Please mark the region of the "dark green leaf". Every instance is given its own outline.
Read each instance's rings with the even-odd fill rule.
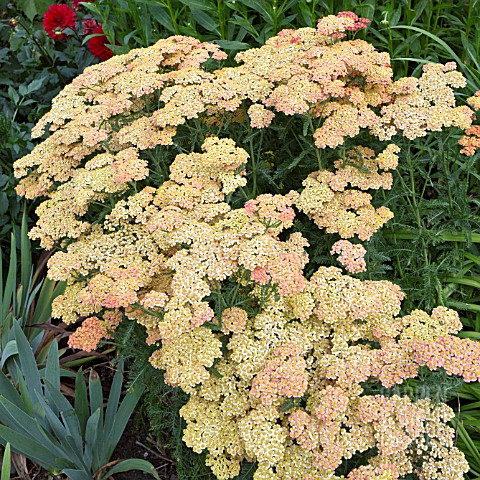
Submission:
[[[66,475],[72,480],[92,480],[92,476],[81,470],[69,469],[63,469],[62,472]]]
[[[213,40],[212,43],[214,43],[218,45],[223,49],[227,51],[235,50],[245,50],[251,47],[250,44],[244,42],[225,40]]]
[[[50,347],[48,354],[46,366],[45,371],[45,377],[52,386],[60,393],[60,371],[58,353],[58,345],[57,341],[53,341]]]
[[[137,386],[133,392],[128,392],[123,400],[115,418],[111,435],[108,439],[108,459],[111,456],[123,433],[127,423],[144,390],[144,386]]]
[[[35,398],[35,391],[39,392],[43,391],[41,386],[40,377],[35,359],[34,354],[28,341],[18,322],[14,321],[14,329],[15,337],[19,354],[19,360],[21,365],[21,369],[26,381],[27,388],[30,394],[30,397]]]
[[[272,11],[270,5],[264,0],[242,0],[242,3],[253,9],[260,14],[265,21],[273,25],[273,20]]]
[[[216,13],[216,9],[214,5],[212,5],[212,3],[207,0],[180,0],[180,2],[187,6],[192,10],[194,10],[192,9],[201,10],[205,12],[209,12],[210,14],[214,14]]]
[[[105,446],[101,444],[97,445],[98,435],[101,429],[101,425],[100,421],[101,415],[101,409],[97,409],[90,417],[87,422],[85,433],[85,451],[84,456],[87,462],[93,465],[93,467],[96,471],[98,469],[103,465],[99,465],[96,459],[101,452],[95,452],[99,448],[104,450]]]
[[[110,392],[105,413],[104,430],[104,434],[106,439],[110,438],[113,429],[115,417],[117,413],[119,405],[120,398],[123,379],[123,359],[119,360],[110,391]],[[110,459],[105,457],[101,463],[106,463]]]
[[[119,463],[109,470],[106,474],[101,477],[101,480],[107,480],[115,474],[135,470],[139,470],[147,473],[151,475],[155,478],[159,480],[160,479],[154,467],[150,462],[140,459],[129,459]]]
[[[211,14],[206,13],[203,11],[198,9],[192,8],[190,14],[191,18],[203,27],[209,32],[212,32],[219,36],[222,36],[219,29],[219,25],[218,21],[215,21]]]
[[[74,406],[80,425],[82,436],[84,436],[87,422],[89,416],[88,411],[88,404],[86,383],[85,383],[82,369],[80,368],[76,375],[75,386],[75,395]]]
[[[1,477],[0,480],[10,480],[11,466],[11,462],[10,445],[8,442],[5,447],[2,463]]]
[[[1,319],[2,323],[7,316],[10,309],[13,304],[14,300],[14,292],[16,287],[17,279],[16,273],[17,265],[16,245],[16,241],[14,233],[12,233],[11,238],[11,247],[9,268],[6,281],[4,286],[4,290],[0,291],[0,296],[3,292],[3,296],[1,305]]]
[[[0,369],[4,366],[6,361],[12,356],[18,354],[18,350],[17,345],[15,340],[10,340],[5,346],[2,352],[2,354],[0,364]]]
[[[5,445],[8,441],[11,445],[12,450],[27,457],[33,461],[39,464],[48,470],[52,470],[53,465],[51,464],[52,458],[52,452],[41,444],[32,440],[31,437],[17,432],[3,425],[0,425],[0,443]]]

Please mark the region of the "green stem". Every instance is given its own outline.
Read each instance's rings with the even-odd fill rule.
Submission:
[[[321,158],[321,154],[319,148],[315,147],[314,146],[317,159],[319,170],[323,170],[323,164]],[[308,119],[310,128],[312,132],[312,136],[315,132],[315,129],[312,121],[312,117],[309,115],[308,114]]]
[[[18,23],[28,34],[31,39],[32,39],[48,62],[52,67],[54,66],[54,62],[53,60],[48,53],[41,45],[33,35],[32,33],[24,23],[19,19],[17,19]]]
[[[277,22],[278,24],[278,16],[277,12],[278,8],[278,2],[277,0],[273,0],[273,7],[272,5],[273,13],[273,33],[274,37],[278,32],[277,28],[278,30]]]
[[[257,170],[258,168],[256,159],[256,155],[254,149],[254,144],[252,135],[250,135],[250,139],[249,143],[250,147],[250,156],[252,164],[253,189],[253,198],[257,197]],[[260,139],[258,142],[258,155],[260,155],[262,149],[263,139],[263,130],[261,130],[260,135]]]
[[[21,25],[36,45],[43,56],[54,70],[57,74],[63,83],[65,83],[65,78],[58,69],[56,65],[54,60],[37,40],[34,36],[32,32],[28,28],[20,19],[17,19],[19,25]]]
[[[220,30],[221,38],[226,40],[227,39],[226,32],[224,4],[224,0],[217,0],[217,13],[219,20],[219,26]]]
[[[178,35],[180,34],[177,21],[176,20],[174,11],[172,7],[171,2],[170,0],[167,0],[167,7],[174,30],[175,34]]]
[[[474,233],[470,234],[470,238],[466,237],[466,235],[462,233],[452,233],[448,232],[448,233],[439,234],[435,234],[434,237],[447,242],[465,242],[480,243],[480,234]],[[412,240],[418,238],[418,231],[393,230],[389,232],[382,233],[385,238],[392,238],[404,240]],[[426,232],[429,232],[429,230],[421,229]]]
[[[465,30],[465,37],[468,39],[470,31],[471,22],[470,21],[472,13],[473,4],[476,3],[472,0],[470,1],[469,2],[469,6],[468,10],[467,19]],[[467,53],[466,49],[461,49],[463,50],[462,55],[462,61],[465,62],[467,54]]]
[[[417,201],[417,194],[416,190],[415,183],[414,167],[411,162],[410,150],[410,146],[409,146],[407,155],[409,170],[410,183],[412,199],[412,203],[414,207],[414,212],[417,223],[419,230],[423,229],[424,227],[422,220],[420,216],[419,208],[419,204]],[[426,267],[430,264],[427,247],[426,246],[425,241],[422,237],[421,241],[422,245],[422,251],[424,259],[425,265]]]

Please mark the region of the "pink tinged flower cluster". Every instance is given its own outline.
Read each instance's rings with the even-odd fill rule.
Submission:
[[[302,355],[302,350],[300,346],[292,342],[284,345],[276,349],[273,353],[273,358],[266,363],[264,369],[253,379],[250,395],[255,398],[259,398],[263,405],[271,405],[279,396],[290,397],[301,397],[307,389],[308,383],[308,379],[306,371],[307,365]]]
[[[480,343],[467,339],[462,339],[448,335],[443,335],[432,341],[415,340],[411,342],[409,346],[411,349],[414,360],[420,365],[425,365],[432,370],[443,368],[448,374],[460,376],[467,382],[480,381]]]
[[[338,260],[345,268],[349,273],[357,273],[366,271],[366,263],[364,258],[366,251],[362,245],[355,245],[346,240],[339,240],[333,245],[330,254],[340,254]]]
[[[463,155],[472,156],[480,147],[480,125],[475,124],[465,130],[465,135],[459,140],[459,144],[463,147],[460,151]],[[480,89],[471,97],[467,99],[468,104],[476,111],[480,111]]]
[[[336,15],[331,15],[319,19],[317,26],[317,31],[319,35],[326,37],[330,37],[333,39],[340,39],[345,37],[344,31],[356,31],[367,27],[371,20],[364,18],[360,18],[355,13],[348,11],[340,12]]]
[[[90,352],[96,349],[101,340],[108,335],[106,326],[103,323],[98,317],[90,317],[82,322],[82,325],[69,337],[68,344],[70,348],[82,350],[86,352]]]
[[[226,333],[240,333],[245,330],[247,325],[248,315],[246,311],[238,307],[232,307],[230,308],[226,308],[222,313],[221,319],[222,327],[222,331]]]

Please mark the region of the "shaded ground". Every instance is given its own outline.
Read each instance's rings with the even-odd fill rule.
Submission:
[[[162,447],[153,438],[143,435],[135,430],[134,423],[130,420],[120,441],[112,457],[112,460],[132,458],[140,458],[148,461],[153,464],[162,480],[178,480],[175,471],[175,465],[173,461],[167,457]],[[138,471],[133,471],[114,475],[115,480],[144,480],[153,478],[149,475]]]

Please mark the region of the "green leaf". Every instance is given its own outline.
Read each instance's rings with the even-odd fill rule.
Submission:
[[[437,36],[430,32],[418,27],[406,25],[398,25],[390,27],[393,29],[405,29],[414,31],[425,35],[430,38],[444,49],[444,50],[450,57],[456,61],[460,69],[462,69],[465,74],[469,73],[471,76],[471,70],[464,63],[451,47],[447,43]],[[467,79],[469,84],[470,84],[477,90],[479,86]],[[478,78],[473,75],[475,82],[478,83]]]
[[[120,406],[116,415],[109,439],[108,449],[107,452],[108,458],[110,458],[123,433],[127,423],[131,415],[142,395],[144,390],[144,386],[138,386],[131,392],[127,393]]]
[[[58,352],[58,345],[57,341],[52,341],[48,354],[47,361],[45,369],[45,377],[52,386],[60,393],[60,372]]]
[[[12,356],[18,354],[18,350],[17,345],[15,340],[10,340],[5,346],[2,352],[2,354],[0,362],[0,369],[4,366],[6,361]]]
[[[29,325],[34,325],[38,323],[47,323],[51,316],[51,306],[54,299],[58,296],[64,293],[66,286],[65,282],[56,283],[50,279],[46,278],[43,283],[37,301],[34,314],[32,319]]]
[[[149,10],[155,20],[157,20],[169,33],[174,34],[176,33],[174,25],[171,18],[165,9],[161,7],[156,5],[151,5],[148,1],[149,5]],[[141,0],[136,0],[139,1]]]
[[[21,399],[26,408],[26,410],[28,413],[32,414],[34,407],[33,401],[31,396],[29,392],[23,375],[18,365],[15,360],[18,385],[18,389],[21,396]]]
[[[274,24],[271,8],[265,0],[242,0],[242,3],[253,9],[260,14],[265,21],[270,24]]]
[[[23,289],[20,304],[24,305],[29,290],[32,277],[32,261],[31,248],[30,241],[28,237],[28,225],[27,221],[26,208],[23,213],[22,219],[21,232],[20,244],[21,248],[21,282]]]
[[[79,465],[83,463],[83,436],[81,430],[80,423],[75,411],[68,400],[60,393],[60,391],[46,380],[46,385],[45,390],[50,400],[50,404],[55,414],[59,414],[63,420],[63,424],[62,428],[65,430],[64,437],[56,435],[60,442],[64,441],[68,438],[72,440],[69,444],[73,455],[77,457],[76,465]],[[52,418],[50,424],[52,421],[56,423]],[[83,465],[86,469],[87,465]],[[47,407],[43,407],[47,410]]]
[[[89,415],[88,411],[88,407],[87,390],[85,381],[84,381],[82,368],[80,368],[77,373],[75,381],[75,393],[74,406],[80,426],[82,437],[85,435],[85,430],[87,422]]]
[[[285,412],[291,409],[295,406],[295,403],[293,398],[287,398],[283,404],[281,405],[280,410],[283,412]]]
[[[96,445],[92,446],[93,460],[93,465],[97,468],[101,467],[100,457],[103,456],[106,449],[103,441],[108,441],[111,439],[105,439],[103,433],[103,394],[100,379],[97,373],[92,368],[89,378],[89,392],[90,408],[91,416],[98,411],[99,418],[97,431],[95,437]],[[86,430],[88,430],[88,425],[89,419]]]
[[[35,398],[35,391],[39,392],[43,391],[40,380],[40,377],[35,359],[34,354],[28,341],[25,335],[17,321],[14,321],[14,333],[19,354],[19,359],[21,366],[21,370],[25,378],[27,388],[30,394],[30,397]]]
[[[106,409],[105,413],[104,430],[104,437],[106,442],[109,442],[114,425],[115,417],[118,411],[123,379],[123,369],[124,363],[121,357],[117,367],[111,387]],[[110,457],[106,455],[102,458],[100,458],[100,463],[104,464],[108,462]],[[108,454],[109,448],[105,448],[105,453]],[[116,448],[114,444],[113,449]]]
[[[459,422],[457,418],[451,420],[458,432],[459,437],[462,441],[470,454],[475,460],[480,465],[480,452],[475,443],[471,438],[467,431],[461,422]]]
[[[36,16],[38,12],[34,1],[30,0],[17,0],[16,3],[17,8],[24,13],[27,18],[31,21],[33,21],[34,17]]]
[[[480,340],[480,332],[464,331],[460,331],[457,335],[461,338],[468,338],[476,340]]]
[[[63,469],[62,471],[66,476],[72,480],[92,480],[92,476],[88,474],[81,470],[69,469]]]
[[[14,301],[14,292],[17,285],[16,274],[17,265],[16,244],[15,236],[12,232],[11,239],[11,247],[9,268],[6,281],[5,283],[4,290],[0,291],[0,296],[3,291],[3,296],[1,304],[1,320],[2,324],[3,324]]]
[[[17,406],[26,412],[27,411],[24,405],[20,396],[15,388],[2,371],[0,369],[0,388],[1,396],[4,397]]]
[[[23,411],[23,410],[7,400],[3,397],[0,397],[0,403],[2,407],[0,411],[1,420],[5,425],[21,435],[28,435],[30,442],[36,442],[46,448],[50,453],[50,457],[55,456],[61,456],[63,451],[60,443],[55,441],[49,432],[45,431],[36,419]],[[45,410],[40,405],[35,408],[40,409],[46,414]],[[62,437],[61,442],[64,442]],[[15,449],[15,444],[12,444]]]
[[[212,43],[219,45],[224,50],[228,51],[235,50],[233,51],[241,50],[245,50],[250,48],[252,46],[249,44],[244,42],[225,40],[212,40]]]
[[[113,475],[119,473],[135,470],[139,470],[147,473],[151,475],[155,478],[159,480],[160,479],[154,467],[150,462],[140,459],[129,459],[119,463],[109,470],[106,474],[101,477],[101,480],[107,480]]]
[[[0,420],[7,426],[26,435],[28,435],[34,440],[42,444],[44,441],[44,436],[40,429],[40,427],[36,426],[33,418],[21,408],[4,397],[0,395],[0,405],[3,407],[0,411]],[[51,448],[55,448],[53,444],[48,447]]]
[[[205,12],[209,12],[211,14],[215,14],[216,12],[216,8],[207,0],[180,0],[180,2],[187,6],[192,10],[194,9],[199,10],[201,10]]]
[[[8,442],[5,447],[2,463],[1,477],[0,480],[10,480],[11,466],[11,462],[10,445]]]
[[[46,396],[51,399],[52,410],[55,406],[56,411],[64,416],[67,422],[66,426],[69,431],[72,435],[76,435],[80,437],[80,426],[74,409],[64,395],[61,394],[59,388],[54,387],[48,380],[45,380],[45,388]]]
[[[3,425],[0,425],[0,443],[4,445],[8,442],[11,444],[11,448],[18,453],[27,457],[48,470],[52,470],[53,465],[51,464],[52,456],[52,452],[41,444],[33,441],[31,437],[17,432]]]
[[[219,25],[218,21],[214,21],[214,19],[211,14],[205,13],[206,12],[195,8],[191,8],[190,15],[192,19],[203,27],[209,32],[214,32],[217,36],[221,36],[221,33],[219,29]]]
[[[36,9],[38,13],[38,15],[43,16],[43,15],[48,9],[51,5],[52,4],[51,0],[33,0],[36,6]]]
[[[85,432],[85,446],[84,457],[86,462],[93,466],[95,470],[99,469],[102,465],[98,465],[96,459],[98,456],[99,452],[96,451],[98,448],[103,449],[103,445],[96,445],[99,435],[98,435],[101,428],[100,420],[101,416],[101,409],[97,409],[90,417],[87,422]]]
[[[98,410],[103,413],[103,393],[100,379],[97,373],[92,369],[89,376],[89,389],[90,411],[91,415]],[[103,415],[100,416],[103,418]]]
[[[2,191],[1,193],[0,191],[0,216],[2,216],[8,211],[9,205],[8,197],[6,193]],[[0,175],[0,187],[2,187],[4,183],[2,180],[2,178],[7,176],[2,175],[1,177]]]
[[[56,405],[52,405],[53,409],[48,406],[44,396],[41,393],[37,392],[36,393],[37,402],[45,413],[45,419],[48,427],[47,431],[50,437],[52,431],[58,441],[62,441],[62,449],[68,450],[68,445],[65,445],[64,440],[68,433],[66,428],[58,418]]]

